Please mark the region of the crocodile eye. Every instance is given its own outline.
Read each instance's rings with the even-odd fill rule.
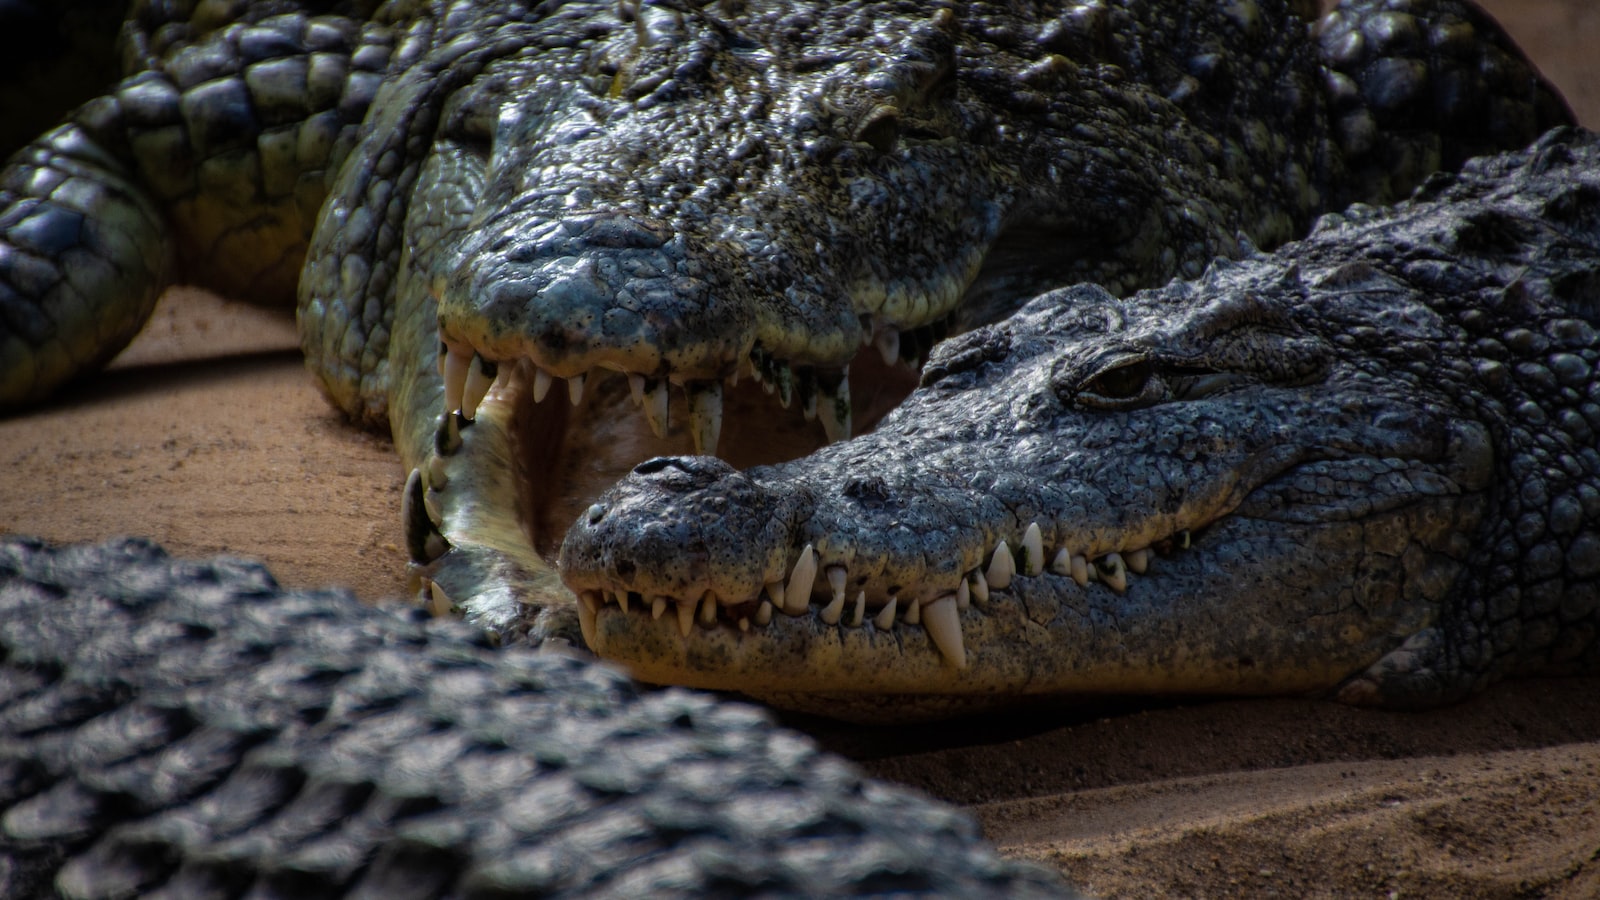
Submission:
[[[881,153],[888,153],[894,150],[899,138],[899,111],[889,106],[879,106],[872,111],[867,118],[856,130],[854,139],[868,144]]]
[[[1127,358],[1099,371],[1080,384],[1076,393],[1076,402],[1084,406],[1106,409],[1127,409],[1158,402],[1166,393],[1164,384],[1157,375],[1154,363],[1146,358]]]
[[[1138,396],[1153,373],[1153,366],[1148,359],[1140,359],[1102,372],[1091,379],[1083,386],[1083,390],[1108,399],[1129,399]]]

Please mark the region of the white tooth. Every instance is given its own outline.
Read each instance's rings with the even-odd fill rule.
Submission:
[[[638,407],[642,405],[644,399],[645,379],[641,374],[635,373],[628,373],[630,391],[630,395],[634,406]]]
[[[923,625],[932,641],[944,658],[959,668],[966,668],[964,641],[956,599],[948,594],[924,606],[925,617]]]
[[[622,612],[627,614],[630,610],[630,603],[627,591],[620,591],[616,593],[616,601]]]
[[[1071,555],[1068,549],[1062,547],[1055,555],[1049,567],[1052,573],[1063,576],[1067,576],[1071,574]]]
[[[447,354],[444,369],[445,399],[446,413],[455,412],[461,408],[465,383],[471,359],[464,353],[452,349]]]
[[[1088,565],[1087,558],[1082,555],[1074,555],[1071,560],[1071,574],[1076,583],[1082,586],[1086,585],[1090,579],[1090,571]]]
[[[653,620],[658,620],[664,614],[668,604],[668,598],[662,596],[658,596],[652,601],[651,610],[651,615]]]
[[[485,359],[480,354],[474,356],[466,374],[461,410],[464,417],[470,419],[474,418],[477,409],[498,375],[498,365]]]
[[[716,625],[718,609],[716,597],[713,592],[707,591],[700,605],[699,620],[702,625],[711,626]]]
[[[533,385],[533,397],[536,403],[542,401],[548,393],[553,383],[553,376],[544,369],[536,367]]]
[[[1038,524],[1034,521],[1026,530],[1021,547],[1023,558],[1021,568],[1022,573],[1030,577],[1037,576],[1043,572],[1044,564],[1042,534]]]
[[[833,395],[822,395],[819,399],[819,415],[829,443],[847,439],[851,436],[852,423],[848,375],[847,369]]]
[[[1016,571],[1014,560],[1006,542],[1002,539],[996,547],[990,564],[985,573],[985,578],[989,587],[1002,590],[1008,588]]]
[[[1131,551],[1124,556],[1128,569],[1135,574],[1144,574],[1148,570],[1150,555],[1148,548]]]
[[[657,438],[664,438],[667,432],[668,424],[669,398],[667,383],[665,378],[646,389],[643,407],[647,419],[653,432]]]
[[[427,483],[429,487],[436,489],[442,489],[448,486],[449,481],[447,464],[445,458],[435,454],[430,454],[427,471]]]
[[[687,391],[691,430],[697,454],[706,455],[715,454],[723,418],[723,391],[721,382],[700,382]]]
[[[865,594],[863,590],[858,593],[850,618],[846,623],[851,627],[858,627],[863,623],[865,611]]]
[[[1097,561],[1096,566],[1100,573],[1102,580],[1118,594],[1125,592],[1127,585],[1125,564],[1120,554],[1113,552],[1105,556],[1102,561]]]
[[[833,600],[820,611],[819,616],[827,625],[837,625],[842,615],[844,603],[844,597],[843,590],[835,591]]]
[[[748,633],[750,626],[750,621],[748,617],[741,616],[738,620],[737,626],[742,633]]]
[[[878,333],[874,341],[880,353],[885,364],[891,366],[899,362],[900,336],[898,329],[888,328]]]
[[[808,543],[802,550],[792,571],[785,590],[783,609],[787,615],[796,616],[805,612],[808,606],[817,568],[817,561],[812,545]]]
[[[891,596],[888,602],[872,620],[875,627],[881,631],[887,631],[891,629],[894,622],[898,598]]]
[[[987,603],[989,599],[989,587],[986,578],[975,569],[967,578],[974,599],[981,604]]]
[[[769,602],[778,609],[784,608],[784,583],[780,581],[766,583],[763,588],[763,602]]]
[[[592,640],[596,632],[597,613],[599,604],[598,599],[592,591],[585,591],[580,594],[580,602],[578,610],[580,618],[580,627],[587,640]]]
[[[741,367],[735,365],[731,374],[726,379],[729,387],[734,388],[738,386],[741,376]]]
[[[955,595],[958,611],[964,612],[970,607],[971,597],[970,589],[966,579],[962,578],[958,585],[957,591]]]
[[[567,385],[568,394],[571,405],[578,406],[581,402],[583,398],[586,376],[585,372],[568,378]]]
[[[758,626],[765,627],[771,622],[773,616],[774,608],[772,603],[763,599],[756,612],[755,622]]]
[[[436,581],[429,581],[429,593],[428,612],[435,617],[443,617],[449,615],[454,607],[453,601]]]
[[[680,600],[677,604],[677,616],[680,633],[682,637],[687,638],[691,630],[699,602],[694,600]]]
[[[921,620],[921,606],[914,600],[909,600],[907,606],[904,621],[909,624],[914,625],[920,624]]]
[[[847,569],[842,566],[830,566],[825,569],[825,574],[833,594],[834,601],[842,601],[845,592],[847,576]]]

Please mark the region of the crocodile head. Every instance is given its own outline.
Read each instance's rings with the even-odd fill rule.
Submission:
[[[591,645],[646,680],[744,691],[781,704],[870,718],[927,714],[1047,695],[1316,692],[1346,684],[1351,701],[1404,700],[1401,676],[1368,692],[1346,681],[1367,671],[1443,681],[1481,677],[1539,631],[1515,616],[1539,583],[1540,607],[1574,603],[1572,616],[1593,615],[1595,592],[1584,586],[1560,599],[1561,554],[1578,573],[1599,564],[1576,499],[1590,433],[1581,416],[1553,413],[1558,384],[1594,385],[1589,305],[1569,314],[1540,304],[1563,291],[1581,302],[1592,282],[1593,205],[1600,192],[1573,168],[1536,184],[1566,197],[1516,196],[1509,182],[1495,205],[1475,202],[1484,182],[1368,223],[1329,228],[1278,257],[1215,266],[1204,279],[1118,299],[1091,285],[1045,293],[1010,320],[951,339],[935,349],[918,390],[871,433],[781,465],[739,471],[711,458],[660,458],[645,463],[593,505],[565,538],[561,575],[584,598],[583,629]],[[1522,215],[1573,206],[1586,243],[1544,237],[1549,228]],[[1420,646],[1441,632],[1457,643],[1435,672],[1419,672]],[[1570,460],[1578,475],[1536,460]],[[1513,366],[1508,347],[1536,354]]]

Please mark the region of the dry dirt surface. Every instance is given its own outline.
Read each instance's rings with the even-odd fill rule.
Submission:
[[[1244,700],[1137,709],[1079,709],[981,718],[951,725],[875,731],[797,722],[876,773],[971,807],[1006,852],[1056,865],[1093,894],[1108,897],[1600,897],[1600,677],[1509,682],[1459,706],[1418,714],[1359,711],[1312,699]],[[0,528],[70,542],[132,533],[156,539],[178,554],[236,553],[266,560],[290,586],[347,585],[367,599],[402,595],[406,575],[398,523],[402,473],[386,439],[351,429],[324,403],[299,361],[291,319],[187,291],[173,291],[141,338],[105,373],[32,413],[0,421],[0,466],[10,475],[0,498]],[[1590,0],[1491,1],[1487,4],[1569,98],[1584,124],[1600,128],[1600,5]]]

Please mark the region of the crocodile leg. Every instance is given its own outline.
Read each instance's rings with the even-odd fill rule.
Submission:
[[[346,154],[390,54],[386,28],[341,17],[272,12],[284,4],[266,4],[256,13],[208,30],[200,8],[191,20],[167,20],[156,10],[141,8],[126,36],[125,58],[144,61],[108,94],[76,109],[65,124],[17,153],[0,175],[0,407],[23,405],[110,358],[137,332],[163,288],[180,279],[244,298],[283,301],[292,295],[307,244],[326,193],[327,171]]]

